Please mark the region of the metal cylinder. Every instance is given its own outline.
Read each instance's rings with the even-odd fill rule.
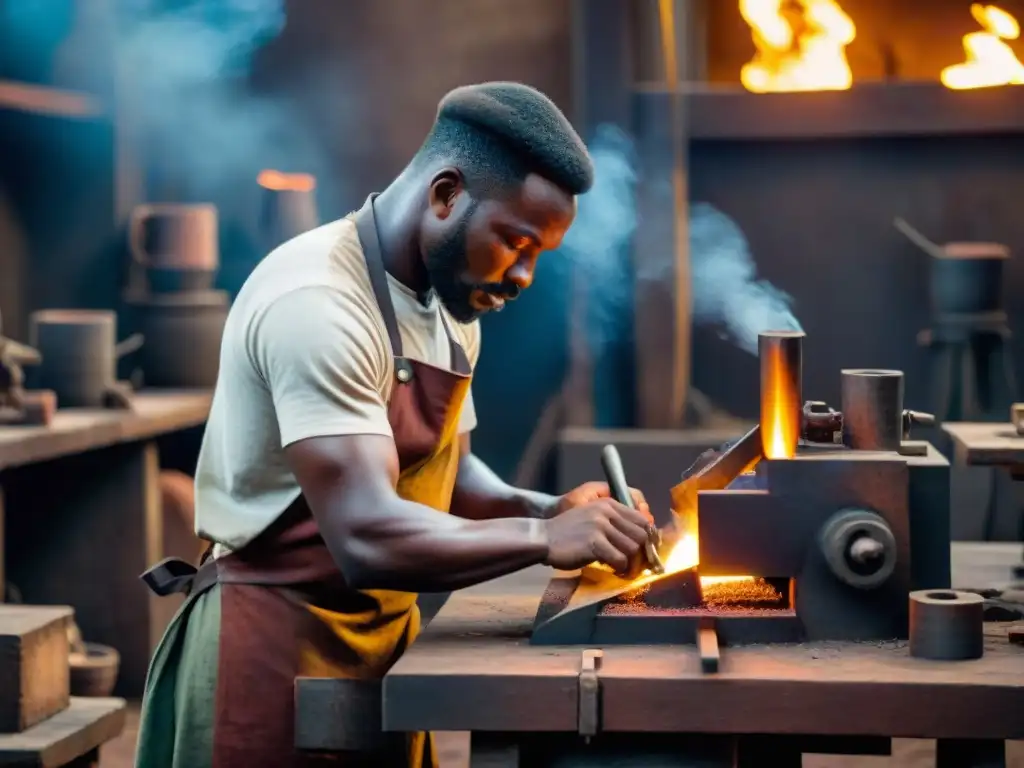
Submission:
[[[116,315],[113,311],[55,309],[38,311],[30,315],[30,344],[40,352],[43,361],[34,374],[32,384],[34,388],[54,390],[60,407],[101,407],[106,393],[116,378]]]
[[[910,592],[909,615],[909,648],[912,657],[935,660],[964,660],[981,658],[984,648],[984,600],[979,594],[942,589]]]
[[[760,431],[764,456],[768,459],[790,458],[795,455],[800,436],[802,415],[802,346],[805,333],[785,330],[759,333],[758,344],[760,367]]]
[[[137,324],[147,341],[140,354],[140,361],[146,386],[170,388],[206,388],[215,386],[219,368],[221,342],[230,304],[228,293],[221,291],[190,291],[170,293],[153,293],[132,299],[129,304],[137,313]]]
[[[903,430],[904,375],[902,371],[892,370],[850,369],[841,371],[841,408],[843,415],[843,443],[850,448],[879,451],[896,451],[900,448]]]

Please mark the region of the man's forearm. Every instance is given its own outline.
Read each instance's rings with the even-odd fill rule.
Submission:
[[[460,589],[509,574],[524,568],[544,562],[548,554],[548,541],[544,523],[538,520],[512,519],[474,521],[441,514],[431,508],[395,497],[389,500],[369,499],[364,504],[357,496],[349,499],[344,514],[325,509],[318,518],[327,546],[350,586],[357,589],[383,589],[412,592],[442,592]],[[344,525],[336,525],[344,518]]]
[[[475,520],[523,517],[546,519],[554,514],[558,501],[557,497],[533,491],[513,487],[501,480],[484,462],[467,451],[461,457],[456,484],[451,506],[452,515]]]

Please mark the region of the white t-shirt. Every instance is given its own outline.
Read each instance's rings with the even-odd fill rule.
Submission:
[[[359,434],[392,435],[386,411],[394,381],[393,355],[384,322],[374,297],[355,222],[345,218],[304,234],[277,248],[258,265],[243,286],[230,311],[223,336],[219,374],[196,472],[196,533],[221,545],[216,550],[238,549],[264,530],[300,495],[300,489],[284,458],[284,446],[307,438]],[[406,356],[443,368],[451,368],[449,343],[436,297],[425,307],[413,292],[389,276],[389,287]],[[479,322],[463,326],[447,317],[454,337],[464,348],[471,365],[476,366],[480,347]],[[477,424],[471,393],[460,414],[460,432],[470,432]]]

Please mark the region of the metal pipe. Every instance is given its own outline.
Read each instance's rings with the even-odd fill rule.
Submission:
[[[843,443],[848,447],[861,450],[886,451],[896,451],[900,448],[903,432],[903,414],[904,376],[902,371],[892,370],[850,369],[841,371],[841,408],[843,415]]]
[[[806,334],[794,331],[772,331],[759,334],[758,343],[760,366],[760,391],[761,395],[760,428],[764,456],[768,459],[790,458],[795,455],[801,431],[802,411],[802,345]]]

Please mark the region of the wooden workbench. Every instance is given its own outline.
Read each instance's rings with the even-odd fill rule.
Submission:
[[[961,465],[987,467],[1007,470],[1014,481],[1024,480],[1024,437],[1018,435],[1011,423],[983,423],[961,422],[943,424],[943,430],[951,436],[954,444],[954,461]],[[1024,579],[1024,563],[1019,559],[1009,570],[1019,579]],[[988,516],[992,517],[996,511],[996,488],[993,484],[989,500]],[[1024,516],[1019,521],[1018,530],[1024,533]]]
[[[975,466],[1001,467],[1012,470],[1024,468],[1024,437],[1018,436],[1013,426],[1008,423],[992,423],[954,422],[942,424],[943,430],[953,438],[956,453],[955,458],[958,463]]]
[[[1006,624],[988,626],[985,657],[972,662],[942,663],[910,659],[905,642],[812,644],[785,646],[753,646],[723,649],[720,674],[703,675],[693,646],[608,647],[601,668],[602,732],[641,732],[727,734],[794,734],[818,736],[1001,739],[1024,739],[1024,648],[1008,644]],[[576,732],[578,722],[578,680],[582,647],[529,646],[528,639],[537,605],[551,572],[538,568],[454,594],[421,637],[385,678],[383,716],[385,729],[492,732]],[[1022,552],[1018,545],[1002,545],[998,552],[983,545],[954,545],[954,583],[974,587],[987,586],[991,576],[1005,573]]]
[[[0,546],[0,600],[5,576],[19,589],[25,604],[71,604],[85,640],[115,646],[122,656],[117,693],[130,697],[141,695],[149,658],[177,604],[172,600],[161,600],[148,594],[138,577],[143,570],[165,556],[158,482],[160,467],[156,441],[161,436],[203,425],[212,399],[209,391],[138,393],[131,411],[80,409],[59,410],[50,427],[0,427],[0,533],[7,537],[6,547]]]

